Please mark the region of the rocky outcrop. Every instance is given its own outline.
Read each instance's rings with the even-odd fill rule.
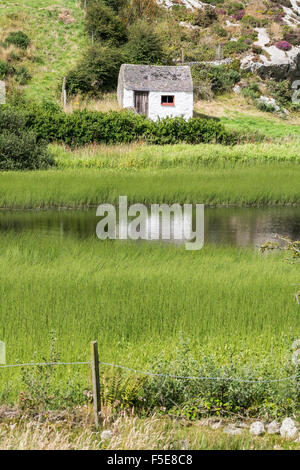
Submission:
[[[263,79],[271,78],[279,81],[287,79],[295,80],[300,78],[300,47],[293,47],[288,51],[279,50],[275,45],[270,45],[270,39],[265,28],[256,28],[258,35],[258,39],[253,45],[258,46],[263,50],[261,54],[257,56],[253,55],[248,55],[241,60],[241,68],[247,71],[258,74]]]

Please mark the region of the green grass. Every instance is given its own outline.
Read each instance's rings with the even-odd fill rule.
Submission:
[[[61,86],[63,77],[66,73],[76,62],[80,56],[87,40],[83,30],[83,12],[76,0],[58,0],[54,2],[49,0],[22,0],[17,3],[9,0],[2,0],[0,11],[0,40],[4,40],[8,32],[22,30],[31,38],[31,44],[29,54],[23,59],[23,63],[29,70],[32,76],[31,80],[25,88],[27,96],[38,101],[44,98],[52,99],[59,96],[59,86]],[[67,8],[75,19],[75,23],[65,24],[59,18],[62,8]]]
[[[277,204],[300,204],[300,166],[296,164],[220,169],[211,169],[207,168],[189,169],[180,168],[163,170],[149,169],[133,170],[105,169],[100,171],[93,169],[61,170],[54,170],[30,172],[0,172],[0,207],[7,208],[31,208],[64,206],[73,207],[98,204],[102,202],[118,202],[119,195],[127,195],[130,202],[152,203],[161,202],[173,203],[177,202],[215,204],[252,205]]]
[[[87,360],[89,356],[89,341],[99,340],[101,360],[117,362],[128,366],[147,367],[155,355],[161,352],[171,357],[181,336],[190,339],[193,354],[199,359],[204,354],[214,354],[222,364],[234,359],[237,372],[246,364],[263,364],[264,371],[273,376],[282,376],[281,366],[289,353],[292,340],[299,336],[299,306],[293,301],[294,285],[298,270],[296,266],[287,265],[278,255],[263,256],[252,250],[209,246],[197,252],[189,252],[182,248],[157,244],[126,242],[101,242],[96,239],[78,240],[74,238],[49,235],[17,234],[10,232],[0,235],[0,315],[3,320],[0,326],[0,338],[7,343],[7,363],[40,360],[48,356],[50,330],[55,330],[62,361]],[[20,370],[2,371],[0,389],[4,397],[11,399],[20,388]],[[81,366],[80,373],[86,383],[89,375],[86,366]],[[66,367],[62,372],[63,376],[78,369]]]
[[[267,112],[265,117],[249,115],[237,112],[232,113],[228,116],[219,118],[221,122],[226,125],[226,128],[233,130],[238,130],[247,133],[256,133],[262,134],[271,139],[279,139],[283,137],[300,138],[300,126],[283,121],[278,122],[278,118],[273,120],[271,114]]]
[[[127,144],[115,146],[93,145],[71,151],[62,145],[51,145],[50,150],[54,156],[58,168],[116,168],[120,169],[159,168],[174,168],[178,167],[187,168],[211,167],[216,168],[246,166],[287,162],[300,163],[299,145],[297,141],[283,143],[262,143],[244,144],[233,146],[226,146],[219,144],[206,144],[194,145],[184,144],[157,146]]]

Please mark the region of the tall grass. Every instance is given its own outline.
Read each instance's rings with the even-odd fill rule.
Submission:
[[[136,367],[148,367],[154,356],[162,352],[170,359],[181,336],[190,340],[193,354],[200,362],[203,354],[213,354],[220,365],[235,360],[237,373],[246,364],[262,363],[263,373],[267,371],[273,376],[282,376],[281,366],[289,355],[290,343],[299,336],[299,308],[292,298],[298,266],[286,265],[278,255],[263,256],[254,251],[225,247],[206,247],[198,252],[189,252],[181,248],[156,244],[121,242],[102,242],[92,239],[81,241],[69,237],[45,236],[40,237],[30,234],[14,234],[9,232],[0,238],[1,247],[0,256],[0,338],[7,343],[7,363],[38,361],[48,356],[49,333],[55,330],[62,359],[68,361],[88,360],[89,354],[89,341],[99,340],[101,360]],[[0,397],[7,400],[15,399],[17,391],[21,388],[19,371],[2,369],[0,381]],[[87,366],[66,367],[61,372],[63,381],[70,375],[78,374],[86,385],[88,374]]]
[[[127,195],[130,202],[152,203],[161,202],[171,203],[176,202],[215,204],[252,205],[275,204],[298,204],[300,200],[300,166],[297,164],[277,165],[220,169],[209,168],[187,169],[182,168],[166,169],[144,169],[134,170],[104,169],[100,171],[95,169],[55,170],[28,172],[0,172],[0,207],[11,208],[53,207],[62,206],[75,207],[98,204],[102,202],[118,202],[119,195]]]
[[[115,168],[122,169],[131,168],[135,169],[144,168],[172,168],[179,167],[188,168],[211,167],[215,168],[248,166],[277,163],[300,163],[299,145],[297,141],[281,143],[264,143],[242,144],[230,147],[219,144],[205,144],[193,145],[183,144],[159,146],[151,146],[140,144],[126,144],[113,146],[97,145],[92,145],[72,150],[60,145],[51,145],[50,149],[54,156],[59,168]]]

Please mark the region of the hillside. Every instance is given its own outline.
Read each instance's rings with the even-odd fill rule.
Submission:
[[[162,0],[158,2],[139,0],[103,0],[88,2],[91,9],[98,5],[96,13],[89,11],[85,19],[81,1],[72,0],[52,2],[48,0],[24,0],[17,2],[4,0],[0,7],[0,79],[6,79],[9,93],[23,90],[26,96],[37,101],[45,98],[59,101],[63,77],[67,75],[68,97],[68,111],[86,106],[99,110],[118,109],[114,95],[119,65],[124,62],[139,63],[163,63],[172,64],[184,61],[192,64],[196,101],[213,103],[224,94],[231,94],[230,102],[240,111],[243,106],[250,110],[252,115],[259,111],[271,117],[272,113],[294,121],[299,107],[292,105],[291,79],[297,78],[300,52],[300,8],[295,0],[241,2],[226,0],[209,0],[210,4],[194,0]],[[29,38],[29,46],[23,49],[6,41],[9,35],[20,31]],[[121,31],[124,37],[116,37],[116,28]],[[196,113],[203,113],[203,107],[196,106]],[[102,96],[110,90],[113,94]]]
[[[26,52],[12,45],[7,48],[0,47],[0,60],[5,61],[16,67],[24,66],[31,77],[24,87],[27,95],[38,100],[57,97],[63,75],[75,64],[79,57],[81,50],[86,46],[86,38],[83,31],[83,13],[78,1],[70,0],[58,0],[54,2],[50,0],[21,0],[17,2],[8,0],[2,0],[0,7],[0,41],[4,41],[10,32],[21,30],[29,36],[31,42]],[[24,86],[26,81],[21,79],[19,85]]]

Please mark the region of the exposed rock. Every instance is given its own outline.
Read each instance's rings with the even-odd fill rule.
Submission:
[[[237,83],[233,88],[233,92],[237,94],[240,94],[241,92],[241,88]]]
[[[222,421],[218,421],[216,422],[211,425],[211,429],[216,430],[221,428],[222,426]]]
[[[101,436],[101,440],[108,440],[112,438],[113,434],[111,430],[104,430],[103,432],[102,430]]]
[[[233,425],[228,425],[224,430],[225,433],[229,435],[241,435],[243,433],[243,429],[235,426]]]
[[[278,422],[274,421],[273,421],[267,425],[267,430],[268,434],[279,434],[280,430],[280,426]]]
[[[181,0],[180,4],[184,6],[188,9],[211,9],[216,7],[214,6],[206,3],[199,0]],[[179,3],[175,0],[158,0],[158,3],[166,8],[171,8]]]
[[[280,428],[280,433],[282,437],[290,438],[294,438],[297,436],[298,432],[297,428],[294,421],[290,418],[285,418],[287,419],[284,419]]]
[[[241,68],[247,71],[258,74],[262,79],[273,78],[278,81],[287,79],[289,78],[293,80],[300,76],[300,46],[293,47],[288,51],[283,51],[279,49],[274,45],[270,45],[270,39],[265,28],[256,28],[258,35],[258,39],[254,44],[254,46],[258,46],[262,49],[263,53],[258,56],[248,55],[241,60]]]
[[[261,421],[257,421],[253,423],[252,423],[249,430],[251,434],[258,436],[263,434],[265,433],[265,429],[264,425]]]

